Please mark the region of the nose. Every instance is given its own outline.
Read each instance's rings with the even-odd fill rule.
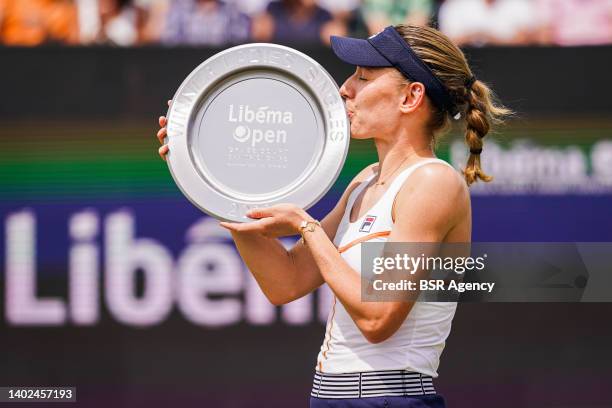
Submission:
[[[354,90],[352,86],[352,81],[353,75],[352,75],[348,78],[347,78],[340,88],[339,91],[341,96],[344,100],[353,98],[354,94]]]

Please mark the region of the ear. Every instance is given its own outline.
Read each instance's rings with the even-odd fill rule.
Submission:
[[[425,88],[423,84],[419,82],[412,82],[404,86],[404,87],[400,92],[401,98],[400,111],[404,113],[410,113],[416,111],[416,109],[424,103],[425,97]]]

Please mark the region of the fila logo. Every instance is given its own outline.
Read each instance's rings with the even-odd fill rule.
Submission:
[[[359,232],[364,232],[369,233],[377,217],[375,216],[367,215],[361,225],[359,229]]]

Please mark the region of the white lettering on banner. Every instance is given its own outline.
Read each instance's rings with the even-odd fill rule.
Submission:
[[[69,308],[72,321],[79,325],[91,325],[97,323],[100,315],[99,306],[99,251],[94,241],[98,234],[99,226],[99,217],[92,209],[75,214],[71,218],[69,224],[70,237],[77,242],[69,250],[69,266],[68,270],[70,283],[69,292]]]
[[[178,267],[181,273],[178,279],[178,295],[179,307],[187,318],[194,323],[214,327],[235,324],[241,320],[242,306],[240,299],[226,297],[214,300],[210,299],[207,295],[237,295],[241,292],[243,283],[242,278],[241,266],[233,252],[226,244],[201,244],[199,245],[191,245],[181,256],[178,262]]]
[[[309,323],[312,319],[312,300],[311,295],[307,295],[292,302],[288,304],[282,308],[281,315],[284,321],[291,325],[303,325]]]
[[[36,222],[34,214],[30,211],[26,210],[6,217],[6,273],[5,278],[6,292],[6,318],[9,323],[16,325],[62,325],[66,319],[66,308],[64,302],[60,299],[55,298],[37,299],[36,294],[36,274],[35,270],[36,258]]]
[[[106,221],[106,235],[105,239],[106,261],[105,293],[108,308],[119,321],[137,326],[145,326],[157,324],[164,320],[171,310],[173,290],[173,273],[172,256],[168,250],[153,240],[144,238],[134,239],[134,219],[128,212],[122,211],[110,215]],[[135,275],[137,270],[141,270],[145,277],[144,293],[140,298],[136,297],[136,282]]]
[[[482,158],[483,169],[495,176],[495,183],[477,183],[470,189],[475,195],[531,193],[529,194],[606,193],[612,191],[612,142],[609,138],[600,140],[593,144],[589,152],[579,145],[556,146],[538,145],[531,139],[516,139],[508,146],[501,145],[492,140],[487,142]],[[463,142],[456,141],[451,144],[450,155],[452,165],[457,168],[462,168],[467,160],[468,151]]]
[[[592,147],[591,160],[594,177],[602,184],[608,186],[612,186],[612,140],[601,140]]]
[[[213,218],[201,218],[186,231],[188,245],[179,255],[175,263],[171,252],[159,242],[146,238],[136,238],[135,221],[133,214],[128,209],[111,213],[104,219],[104,237],[100,232],[100,216],[90,209],[74,213],[68,220],[68,235],[72,242],[67,250],[68,264],[67,279],[69,299],[37,297],[36,270],[36,217],[32,210],[25,210],[8,215],[6,219],[6,281],[5,312],[8,325],[59,326],[67,324],[68,311],[71,322],[76,325],[96,325],[99,321],[102,307],[106,307],[117,321],[129,326],[148,326],[163,323],[176,303],[183,316],[192,323],[212,328],[238,324],[243,320],[252,325],[272,325],[279,319],[290,326],[308,324],[316,320],[326,322],[333,295],[325,285],[318,290],[316,313],[313,294],[309,295],[281,307],[280,312],[269,302],[247,270],[235,249],[228,241],[229,233],[220,227]],[[144,291],[139,297],[136,292],[137,273],[142,273]],[[283,244],[288,248],[294,243],[291,239],[282,239]],[[104,299],[100,297],[100,282],[104,284]],[[105,255],[101,269],[100,254],[103,249]]]

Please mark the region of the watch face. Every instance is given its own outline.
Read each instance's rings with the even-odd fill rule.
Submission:
[[[273,44],[248,44],[231,48],[213,56],[194,70],[176,92],[168,116],[169,167],[175,182],[188,199],[202,210],[219,219],[237,221],[251,221],[245,214],[250,208],[292,203],[306,209],[318,201],[331,187],[338,176],[345,160],[349,143],[349,125],[344,105],[334,80],[316,61],[296,50]]]

